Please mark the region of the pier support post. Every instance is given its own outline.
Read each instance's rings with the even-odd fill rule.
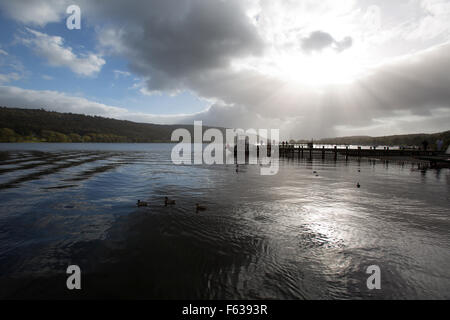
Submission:
[[[337,160],[337,146],[334,146],[334,160]]]
[[[348,160],[349,154],[349,149],[347,145],[346,148],[345,159]]]
[[[325,159],[325,146],[323,146],[322,149],[322,159]]]

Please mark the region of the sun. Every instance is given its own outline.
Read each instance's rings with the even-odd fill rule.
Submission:
[[[335,84],[347,84],[353,82],[362,74],[364,69],[358,62],[357,58],[350,54],[342,53],[338,53],[333,50],[326,50],[326,51],[308,54],[287,52],[272,57],[272,61],[271,68],[267,68],[264,72],[269,73],[292,84],[299,84],[309,86],[317,87]]]

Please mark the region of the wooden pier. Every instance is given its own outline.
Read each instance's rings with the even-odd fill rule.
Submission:
[[[412,157],[416,158],[421,157],[431,157],[442,156],[443,152],[429,150],[407,149],[392,149],[388,148],[378,149],[363,149],[362,147],[352,148],[347,147],[343,148],[339,148],[336,146],[330,148],[322,147],[322,148],[291,145],[285,145],[279,147],[279,153],[280,157],[295,157],[302,158],[309,157],[307,158],[320,157],[322,158],[331,157],[337,160],[338,156],[342,156],[346,158],[353,157],[359,158],[364,157],[374,158],[381,157]]]
[[[284,145],[279,145],[279,158],[297,158],[301,159],[305,158],[309,159],[318,158],[331,158],[337,160],[340,156],[347,160],[350,158],[408,158],[424,162],[429,162],[431,167],[437,163],[443,164],[448,167],[450,164],[449,156],[442,151],[411,149],[392,149],[388,147],[364,149],[362,147],[350,148],[348,146],[344,148],[336,146],[332,147],[326,147],[324,146],[320,148],[311,146],[282,144]],[[274,146],[268,145],[263,148],[269,158],[272,154],[271,150]],[[249,145],[245,145],[245,157],[247,158],[250,153]],[[258,158],[261,156],[259,146],[255,146],[256,154]],[[234,148],[234,156],[237,157],[237,145]]]

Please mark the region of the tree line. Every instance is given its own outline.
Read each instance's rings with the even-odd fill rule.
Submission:
[[[27,109],[0,107],[0,142],[118,142],[171,142],[171,135],[174,130],[178,128],[185,128],[193,134],[193,125],[161,125],[141,123],[137,123],[129,121],[106,118],[97,116],[91,116],[78,114],[53,112],[42,109]]]

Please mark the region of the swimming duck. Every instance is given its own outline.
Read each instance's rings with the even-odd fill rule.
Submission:
[[[140,207],[146,207],[149,205],[147,204],[149,203],[145,202],[138,200],[137,202],[137,206]]]
[[[172,200],[167,197],[165,197],[165,203],[166,207],[168,205],[174,205],[176,204],[175,200]]]
[[[196,209],[197,213],[199,211],[205,211],[207,208],[204,206],[202,206],[197,203],[196,205]]]

